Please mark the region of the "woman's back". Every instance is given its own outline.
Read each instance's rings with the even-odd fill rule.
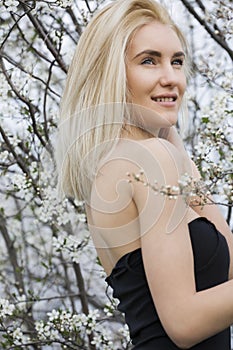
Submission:
[[[89,227],[96,249],[107,274],[111,272],[117,261],[126,253],[141,247],[141,240],[139,212],[134,200],[135,185],[139,191],[139,197],[144,191],[145,186],[142,183],[132,180],[136,174],[139,174],[140,170],[144,168],[146,173],[150,170],[151,184],[162,175],[155,171],[158,166],[156,156],[152,154],[150,149],[148,149],[148,144],[154,144],[153,148],[159,148],[156,152],[160,152],[161,146],[165,143],[172,153],[174,148],[164,140],[152,138],[150,139],[142,140],[124,139],[120,140],[115,148],[103,162],[98,174],[93,185],[90,203],[86,207]],[[158,210],[154,206],[151,224],[153,226],[153,220],[156,219],[156,215],[162,215],[164,221],[167,219],[167,212]],[[194,211],[189,208],[185,213],[188,222],[198,216]],[[174,157],[180,157],[176,153]],[[135,182],[132,185],[131,181]]]

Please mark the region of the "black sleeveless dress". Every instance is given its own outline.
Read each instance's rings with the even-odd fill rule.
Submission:
[[[129,327],[131,337],[134,350],[175,350],[179,349],[167,335],[161,323],[155,308],[145,275],[142,258],[141,249],[139,248],[123,256],[116,264],[110,275],[106,279],[107,283],[113,288],[113,296],[119,299],[118,309],[125,314],[125,320]],[[213,287],[228,280],[229,256],[229,250],[224,236],[218,232],[214,225],[206,218],[200,217],[189,223],[189,229],[194,258],[194,269],[196,286],[196,290],[199,291]],[[230,350],[230,328],[227,329],[203,341],[191,348],[197,350]]]

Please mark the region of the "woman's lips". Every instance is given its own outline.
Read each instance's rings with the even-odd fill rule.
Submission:
[[[177,95],[175,94],[170,94],[168,95],[158,95],[150,98],[152,99],[152,100],[161,106],[166,107],[174,107],[176,105]]]

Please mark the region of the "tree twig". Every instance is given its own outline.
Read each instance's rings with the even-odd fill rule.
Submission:
[[[223,37],[215,33],[215,31],[211,29],[205,20],[199,16],[197,12],[195,11],[193,6],[191,5],[190,1],[186,0],[181,0],[181,1],[186,8],[194,17],[206,30],[215,41],[227,52],[233,62],[233,51],[229,46]]]

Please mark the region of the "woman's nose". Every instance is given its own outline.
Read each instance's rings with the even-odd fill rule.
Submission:
[[[173,86],[177,84],[178,78],[173,66],[171,66],[170,64],[163,67],[161,67],[160,78],[160,82],[161,86]]]

